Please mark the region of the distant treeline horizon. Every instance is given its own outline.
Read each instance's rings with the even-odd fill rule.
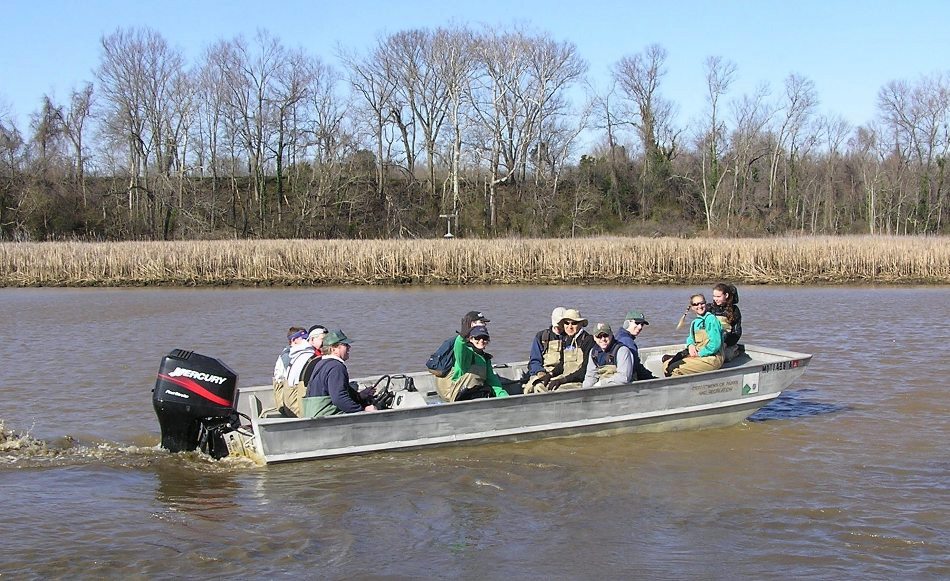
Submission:
[[[896,79],[879,88],[875,118],[856,128],[839,115],[819,113],[820,96],[807,76],[791,72],[782,86],[739,95],[730,90],[738,72],[734,62],[712,54],[705,62],[706,113],[686,123],[676,119],[676,97],[663,92],[668,52],[656,44],[611,63],[611,84],[596,91],[587,82],[588,65],[573,42],[518,28],[453,27],[404,30],[385,35],[363,51],[341,48],[333,58],[287,47],[277,36],[262,30],[253,38],[214,39],[193,63],[153,28],[121,28],[101,38],[101,57],[93,76],[61,102],[46,94],[24,128],[0,112],[0,241],[89,240],[314,239],[434,238],[448,231],[461,236],[554,238],[611,235],[756,237],[789,234],[948,234],[947,162],[950,145],[950,74],[937,73],[914,80]],[[581,143],[580,135],[595,135],[594,146]]]
[[[0,243],[0,286],[24,287],[145,286],[263,286],[540,284],[618,284],[627,285],[735,283],[758,284],[950,284],[950,238],[925,236],[807,236],[774,238],[732,239],[605,237],[571,239],[363,240],[276,240]]]

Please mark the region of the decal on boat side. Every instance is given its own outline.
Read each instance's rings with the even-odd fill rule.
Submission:
[[[186,394],[169,390],[165,390],[166,394],[188,399],[190,396]]]
[[[766,364],[762,366],[762,372],[766,372],[782,370],[786,370],[796,368],[801,364],[800,360],[793,360],[789,361],[785,361],[777,362]]]
[[[745,374],[743,377],[741,395],[754,395],[759,393],[759,373],[754,373],[750,374]]]
[[[692,391],[697,395],[703,396],[720,394],[729,392],[733,390],[737,387],[737,383],[735,379],[710,383],[705,383],[692,386]]]
[[[227,379],[219,376],[180,367],[178,367],[167,375],[171,377],[178,377],[182,376],[202,381],[206,381],[218,384],[224,384]]]

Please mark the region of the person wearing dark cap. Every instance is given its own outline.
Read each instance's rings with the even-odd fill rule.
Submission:
[[[364,411],[376,411],[376,407],[351,386],[348,371],[345,363],[349,358],[351,345],[351,341],[342,330],[337,329],[326,334],[323,343],[327,351],[314,368],[307,389],[306,396],[303,400],[303,417],[314,417]]]
[[[583,383],[583,387],[599,387],[611,385],[621,385],[631,383],[634,379],[634,372],[633,359],[630,351],[627,347],[615,340],[612,330],[609,324],[602,322],[596,324],[592,333],[595,344],[591,350]]]
[[[476,325],[471,328],[467,338],[463,338],[461,334],[457,337],[453,348],[454,354],[454,364],[447,381],[436,383],[437,390],[444,401],[450,402],[492,397],[505,397],[509,395],[502,386],[500,380],[493,370],[491,362],[492,356],[486,350],[490,337],[486,326]]]
[[[441,394],[449,394],[452,389],[452,365],[454,365],[454,351],[456,346],[460,341],[464,343],[468,338],[473,327],[478,326],[486,327],[490,320],[480,311],[469,311],[461,319],[460,327],[455,336],[445,340],[433,354],[429,361],[439,363],[438,370],[434,370],[432,366],[427,365],[432,373],[436,375],[436,389]],[[439,356],[443,354],[450,354],[450,357],[444,360]]]
[[[464,315],[461,321],[459,334],[464,338],[468,338],[471,329],[476,326],[486,326],[491,321],[480,311],[470,311]]]
[[[646,325],[650,325],[643,312],[635,310],[631,310],[627,314],[621,328],[615,336],[615,340],[627,347],[631,352],[634,362],[634,380],[656,379],[656,377],[651,371],[644,366],[640,357],[636,339]]]

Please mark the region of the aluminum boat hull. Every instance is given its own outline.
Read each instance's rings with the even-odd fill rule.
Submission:
[[[273,391],[270,385],[238,389],[236,409],[250,417],[253,437],[245,447],[249,455],[267,463],[303,460],[374,452],[495,441],[519,441],[590,434],[607,435],[618,433],[694,429],[726,426],[738,423],[775,398],[802,374],[811,360],[811,355],[783,350],[746,345],[744,354],[717,371],[662,379],[660,355],[678,350],[681,344],[640,349],[645,365],[661,378],[617,386],[563,390],[553,392],[442,404],[435,392],[434,377],[427,372],[409,374],[428,405],[369,413],[346,414],[316,418],[283,418],[260,412],[273,407]],[[510,379],[521,378],[527,362],[495,366],[499,376]],[[378,377],[356,379],[360,384],[371,385]]]

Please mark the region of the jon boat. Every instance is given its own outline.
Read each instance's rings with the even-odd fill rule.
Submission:
[[[232,405],[251,422],[249,427],[225,434],[229,453],[247,455],[271,463],[445,445],[520,441],[590,434],[607,435],[620,433],[696,429],[727,426],[738,423],[774,399],[804,372],[812,355],[773,348],[745,345],[745,353],[716,371],[663,379],[660,357],[683,348],[683,344],[641,348],[641,359],[658,378],[619,386],[587,388],[450,403],[443,403],[435,392],[435,378],[428,371],[387,377],[395,398],[392,409],[371,413],[358,413],[316,418],[286,418],[265,410],[275,408],[272,386],[238,388]],[[517,381],[526,373],[527,362],[496,365],[495,372],[504,380]],[[368,377],[355,380],[365,386],[376,384],[380,377]],[[406,384],[413,385],[416,391],[406,391]]]

